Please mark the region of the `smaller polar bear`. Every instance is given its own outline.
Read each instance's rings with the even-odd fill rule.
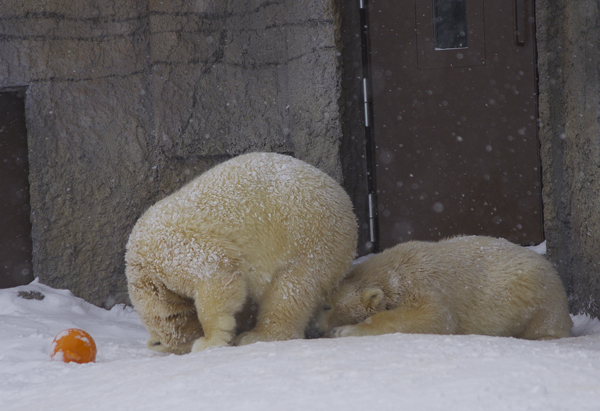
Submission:
[[[555,270],[547,260],[534,252],[501,239],[479,236],[460,236],[435,243],[414,241],[400,244],[379,254],[356,266],[323,306],[316,317],[317,328],[333,337],[376,335],[390,333],[473,334],[514,337],[534,340],[567,337],[571,335],[572,322],[569,314],[566,292]]]
[[[273,153],[251,153],[234,158],[209,170],[173,194],[155,204],[139,219],[131,233],[126,249],[126,273],[131,301],[151,335],[147,344],[150,349],[162,352],[184,353],[225,345],[302,338],[308,322],[328,291],[347,275],[355,255],[357,236],[357,226],[350,199],[341,186],[323,172],[308,164],[292,157]],[[247,328],[255,327],[234,339],[238,330]],[[254,310],[256,318],[250,319]]]

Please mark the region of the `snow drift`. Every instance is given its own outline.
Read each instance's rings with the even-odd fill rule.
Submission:
[[[500,337],[391,334],[385,336],[259,343],[242,347],[226,347],[182,356],[157,354],[144,347],[148,334],[133,309],[120,306],[105,310],[91,305],[64,290],[55,290],[35,281],[29,285],[0,291],[0,409],[5,410],[228,410],[362,410],[366,409],[401,410],[596,410],[600,408],[600,321],[583,316],[573,316],[575,337],[551,341],[527,341]],[[64,363],[50,360],[50,345],[56,334],[70,327],[82,328],[92,335],[98,347],[97,363],[86,364]]]

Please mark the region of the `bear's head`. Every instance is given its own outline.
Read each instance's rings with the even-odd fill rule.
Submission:
[[[147,342],[147,347],[152,350],[164,353],[185,354],[190,353],[194,342],[199,338],[203,336],[202,328],[198,320],[195,310],[191,311],[169,316],[166,318],[157,318],[153,319],[158,323],[153,327],[149,326],[148,329],[151,330],[151,336]]]
[[[316,328],[320,331],[318,333],[327,335],[333,328],[344,325],[351,325],[359,323],[376,313],[385,309],[385,296],[382,289],[354,278],[348,278],[339,286],[340,287],[327,298],[325,303],[321,305],[315,318]]]

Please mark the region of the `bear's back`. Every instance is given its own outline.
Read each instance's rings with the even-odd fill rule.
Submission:
[[[273,153],[251,153],[234,158],[214,167],[193,180],[178,191],[158,202],[146,212],[142,219],[150,219],[156,224],[186,227],[192,231],[196,227],[205,231],[208,226],[214,226],[218,230],[232,229],[239,233],[246,225],[248,229],[261,229],[267,221],[272,225],[285,225],[292,229],[297,224],[305,225],[309,220],[303,217],[308,213],[317,219],[330,218],[340,206],[352,209],[349,198],[340,186],[330,177],[318,169],[292,157]]]
[[[428,242],[414,241],[402,243],[374,257],[366,262],[361,271],[388,278],[399,291],[408,290],[412,293],[423,294],[435,294],[446,306],[451,306],[462,313],[469,311],[488,311],[511,300],[534,301],[540,304],[546,293],[553,296],[561,292],[562,284],[550,262],[534,252],[505,240],[482,236],[460,236],[437,242]]]
[[[214,167],[196,178],[176,192],[161,200],[147,210],[134,227],[128,245],[127,260],[141,259],[156,265],[188,257],[176,255],[184,243],[193,243],[198,250],[194,255],[218,255],[223,252],[232,257],[239,258],[256,270],[271,272],[300,253],[312,253],[317,258],[347,259],[353,255],[356,244],[356,221],[348,195],[333,179],[315,167],[289,156],[272,153],[251,153],[234,158]],[[331,244],[346,244],[348,249],[340,250],[329,249]]]
[[[537,253],[503,239],[479,236],[451,238],[441,243],[443,248],[449,250],[459,251],[463,256],[464,263],[459,268],[450,288],[453,292],[447,294],[446,304],[450,304],[456,310],[460,328],[466,333],[497,335],[520,335],[528,323],[527,316],[539,308],[562,311],[556,307],[566,308],[566,295],[560,279],[551,263]],[[515,320],[507,322],[507,317]]]

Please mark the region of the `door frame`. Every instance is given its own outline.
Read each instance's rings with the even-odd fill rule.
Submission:
[[[365,135],[365,160],[367,171],[366,175],[368,220],[369,230],[369,239],[371,252],[379,252],[381,248],[379,237],[379,222],[377,198],[377,177],[375,163],[375,138],[373,130],[373,108],[371,59],[370,54],[371,48],[369,30],[369,21],[368,0],[359,0],[360,27],[361,63],[363,75],[361,85],[362,104],[364,113]],[[537,48],[535,31],[536,25],[535,20],[531,24],[533,28],[532,38],[527,40],[532,41],[535,58],[535,78],[534,83],[536,98],[535,106],[537,155],[539,167],[537,171],[541,178],[542,173],[540,156],[539,127],[539,81],[537,69]],[[535,1],[532,1],[526,10],[526,17],[535,18]],[[542,232],[544,238],[544,216],[543,201],[540,200],[540,216]],[[512,6],[515,19],[519,18],[514,1]],[[520,40],[518,32],[515,28],[515,41],[518,45]],[[540,185],[540,193],[542,188]]]

